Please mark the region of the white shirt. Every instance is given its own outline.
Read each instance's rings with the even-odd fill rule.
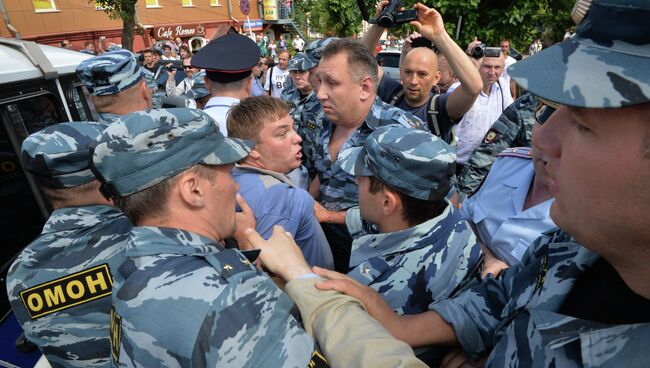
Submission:
[[[184,95],[192,89],[193,83],[193,79],[189,77],[186,77],[177,85],[174,84],[175,80],[172,78],[167,78],[166,89],[166,95],[169,97],[178,97]]]
[[[264,88],[267,91],[271,90],[271,96],[278,98],[280,98],[282,91],[286,85],[286,81],[289,74],[288,69],[281,70],[278,65],[272,68],[272,72],[267,72],[265,81]],[[271,84],[270,78],[273,78],[272,85]]]
[[[493,83],[489,97],[482,90],[471,108],[465,114],[460,122],[453,129],[454,133],[458,140],[457,155],[457,162],[465,165],[471,153],[481,142],[485,135],[492,125],[502,113],[513,101],[509,88],[504,88],[503,93],[498,83]]]
[[[305,43],[303,42],[305,41],[301,39],[303,38],[297,38],[293,40],[293,44],[294,48],[298,51],[302,51],[303,48]]]
[[[509,91],[511,78],[508,73],[508,67],[513,64],[516,63],[516,60],[510,56],[507,56],[505,60],[504,65],[503,71],[499,79],[500,82],[503,87]]]
[[[230,97],[212,97],[207,103],[204,108],[203,111],[212,117],[217,123],[221,132],[226,136],[228,136],[227,131],[227,114],[231,106],[232,106],[240,102],[240,100],[236,98]]]

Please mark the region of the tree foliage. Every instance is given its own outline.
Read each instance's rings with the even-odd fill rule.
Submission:
[[[132,50],[135,27],[135,5],[138,0],[90,0],[88,1],[102,7],[104,12],[112,19],[123,19],[123,26],[121,39],[122,47],[129,50]]]
[[[455,39],[459,16],[463,16],[458,41],[463,48],[476,37],[488,45],[497,46],[501,38],[510,38],[513,47],[525,51],[532,41],[539,36],[546,44],[561,40],[565,30],[571,27],[570,12],[575,0],[429,0],[421,2],[441,12],[447,29]],[[356,0],[296,0],[297,12],[296,21],[304,28],[308,22],[311,29],[318,33],[343,37],[353,35],[359,32],[362,18]],[[388,31],[391,33],[400,36],[413,30],[408,24]],[[369,13],[374,16],[374,0],[366,0]],[[415,0],[405,0],[404,5],[408,8],[414,4]]]

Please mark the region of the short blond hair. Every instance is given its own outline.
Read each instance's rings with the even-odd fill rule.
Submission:
[[[289,114],[288,106],[283,100],[273,97],[264,95],[260,96],[250,97],[243,100],[238,104],[234,105],[229,111],[227,119],[227,123],[228,135],[231,137],[255,141],[259,141],[259,135],[264,126],[265,122],[273,122],[281,119]]]

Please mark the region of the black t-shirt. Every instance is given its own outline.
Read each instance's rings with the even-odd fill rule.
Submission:
[[[377,90],[377,96],[384,102],[390,104],[394,96],[402,90],[402,86],[399,81],[392,78],[385,74],[383,74],[382,78],[379,83]]]
[[[610,264],[601,258],[589,269],[578,277],[574,286],[560,308],[559,313],[586,320],[610,324],[629,324],[650,322],[650,301],[635,293],[628,287]]]
[[[449,94],[445,93],[440,95],[438,99],[438,108],[437,121],[440,132],[440,136],[445,142],[450,143],[452,139],[452,128],[455,123],[449,117],[446,110],[446,106]],[[397,101],[396,106],[403,110],[411,113],[419,118],[424,122],[426,122],[432,134],[436,134],[435,130],[428,118],[428,113],[427,113],[431,99],[434,95],[430,93],[429,97],[424,105],[417,107],[413,107],[409,106],[403,97]]]

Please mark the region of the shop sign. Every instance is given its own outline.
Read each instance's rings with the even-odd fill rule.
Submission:
[[[263,2],[264,14],[264,19],[267,20],[278,20],[278,1],[276,0],[264,0]]]
[[[154,37],[157,39],[168,39],[172,40],[178,37],[186,37],[201,36],[205,35],[205,29],[203,25],[200,24],[196,25],[183,25],[163,27],[154,28]]]

